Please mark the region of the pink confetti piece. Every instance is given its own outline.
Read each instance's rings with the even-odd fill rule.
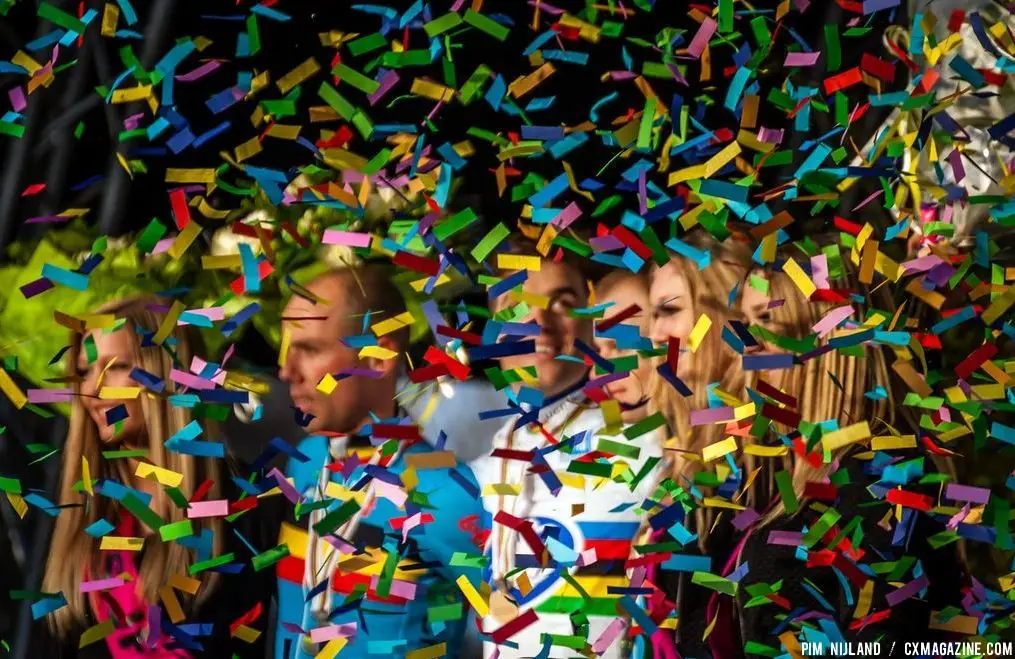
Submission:
[[[820,56],[820,52],[811,52],[807,53],[803,52],[792,52],[787,54],[784,62],[784,66],[791,67],[800,67],[811,66],[815,64]]]
[[[802,533],[795,531],[784,531],[772,530],[768,536],[768,544],[788,546],[798,546],[802,544]]]
[[[928,271],[939,264],[944,262],[940,257],[934,254],[930,254],[902,263],[904,275],[919,273]]]
[[[210,308],[189,309],[186,313],[190,314],[199,315],[213,321],[221,321],[225,319],[225,307],[212,307]],[[184,320],[178,321],[178,325],[183,326],[192,324]]]
[[[592,645],[592,650],[597,654],[603,654],[614,642],[627,626],[623,618],[615,618],[603,631]]]
[[[206,379],[187,373],[178,369],[172,368],[170,375],[170,379],[175,382],[194,389],[203,390],[208,390],[215,389],[215,383]]]
[[[397,579],[392,579],[390,589],[390,594],[394,596],[403,598],[409,600],[415,599],[417,587],[415,583]],[[371,579],[371,590],[375,591],[379,583],[379,575],[373,575]]]
[[[810,262],[812,273],[812,280],[819,289],[826,289],[830,288],[829,281],[829,275],[827,261],[827,257],[824,253],[810,258]]]
[[[594,547],[585,550],[580,553],[576,564],[580,567],[586,567],[595,564],[598,560],[597,553]]]
[[[123,577],[113,577],[109,578],[81,582],[79,592],[86,593],[108,590],[122,586],[125,582]]]
[[[313,643],[321,643],[340,638],[355,638],[357,631],[357,623],[347,623],[342,625],[332,624],[320,627],[310,630],[310,638]]]
[[[182,82],[193,82],[211,73],[216,70],[221,66],[221,62],[217,60],[213,60],[205,63],[193,70],[183,74],[179,74],[175,76],[175,79]]]
[[[967,502],[961,510],[950,518],[946,524],[946,528],[949,530],[954,530],[962,520],[964,520],[971,510],[971,505]]]
[[[157,242],[155,246],[152,251],[152,255],[157,255],[165,252],[169,250],[175,239],[173,236],[169,238],[165,238]]]
[[[784,136],[784,129],[772,129],[765,127],[761,127],[759,130],[758,137],[760,141],[770,144],[780,144]]]
[[[380,85],[376,91],[368,96],[369,105],[373,106],[385,96],[399,81],[401,77],[393,70],[388,72],[380,79]]]
[[[54,403],[71,402],[73,395],[73,390],[69,389],[27,389],[27,394],[29,403],[37,404]]]
[[[419,512],[405,519],[402,526],[403,543],[407,542],[407,537],[409,532],[421,524],[423,513]]]
[[[20,86],[16,86],[8,91],[9,100],[10,100],[12,108],[15,112],[21,112],[28,105],[25,97],[23,88]]]
[[[389,500],[399,508],[403,509],[408,496],[404,489],[395,484],[375,479],[373,482],[373,487],[377,496],[385,498]]]
[[[819,337],[823,337],[837,327],[854,313],[853,307],[847,305],[832,309],[828,312],[817,322],[811,328],[813,331],[818,333]]]
[[[572,201],[553,219],[552,224],[562,230],[565,229],[582,216],[583,212],[576,202]]]
[[[355,247],[361,247],[365,248],[370,246],[372,238],[370,234],[358,232],[352,232],[333,229],[327,229],[324,233],[322,241],[325,244],[345,245]]]
[[[274,479],[278,488],[282,491],[283,495],[292,503],[295,504],[300,500],[300,495],[293,485],[289,483],[284,474],[276,467],[268,473],[268,477]]]
[[[692,410],[690,420],[692,426],[706,425],[719,422],[732,420],[734,417],[734,411],[732,407],[728,406],[716,407]]]
[[[688,53],[696,59],[700,57],[702,52],[717,29],[717,22],[711,18],[706,17],[700,26],[688,47]]]
[[[742,531],[750,526],[760,518],[759,512],[752,508],[746,508],[735,515],[732,520],[732,523],[738,531]]]
[[[187,515],[188,519],[215,517],[222,517],[229,514],[229,501],[224,499],[213,500],[193,502],[189,503],[187,510]]]

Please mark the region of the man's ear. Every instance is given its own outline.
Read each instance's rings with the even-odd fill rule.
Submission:
[[[379,371],[387,375],[397,371],[399,363],[403,356],[395,339],[389,335],[385,335],[378,338],[377,342],[378,346],[397,354],[387,359],[382,359],[378,357],[368,357],[366,361],[368,368]]]

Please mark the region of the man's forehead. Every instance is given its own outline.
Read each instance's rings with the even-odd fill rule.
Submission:
[[[566,264],[543,260],[539,271],[529,271],[526,281],[526,288],[533,290],[550,290],[570,287],[580,294],[584,289],[583,284],[584,280],[580,272],[576,269]]]

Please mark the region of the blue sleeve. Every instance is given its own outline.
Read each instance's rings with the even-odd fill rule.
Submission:
[[[452,556],[456,553],[463,553],[474,559],[482,556],[482,547],[478,545],[480,520],[483,510],[479,495],[480,489],[472,472],[466,464],[458,463],[454,469],[445,468],[417,471],[419,482],[417,489],[427,495],[434,521],[408,533],[416,539],[424,560],[439,562],[438,570],[444,578],[453,583],[461,575],[465,575],[477,590],[481,579],[481,569],[477,567],[452,566]]]

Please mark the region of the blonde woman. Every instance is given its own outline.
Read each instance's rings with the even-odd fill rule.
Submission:
[[[247,626],[264,617],[271,590],[270,570],[255,574],[250,564],[253,549],[260,553],[274,546],[271,532],[257,529],[257,511],[246,512],[234,525],[226,522],[221,508],[212,515],[191,503],[222,501],[229,474],[222,457],[199,457],[219,454],[214,422],[203,418],[198,423],[182,401],[170,402],[170,395],[183,393],[180,373],[213,377],[194,363],[197,336],[187,327],[162,328],[169,305],[152,298],[132,298],[104,305],[93,318],[107,317],[102,328],[73,333],[66,356],[69,381],[73,382],[72,414],[64,450],[58,502],[62,507],[56,519],[42,586],[43,591],[66,599],[66,604],[48,613],[40,632],[38,656],[123,659],[215,656],[264,656],[263,644],[231,638],[230,625],[248,613]],[[194,571],[197,562],[223,556],[230,566]],[[98,624],[103,626],[97,640],[79,649],[81,634]],[[168,525],[190,521],[190,532]],[[140,389],[140,394],[118,393],[115,388]],[[200,397],[201,389],[187,391]]]
[[[822,253],[809,241],[807,251],[789,247],[779,250],[774,265],[754,269],[745,280],[741,304],[759,344],[748,348],[744,364],[748,386],[760,416],[773,420],[766,438],[757,441],[785,451],[783,456],[757,458],[745,452],[744,470],[757,476],[741,495],[750,512],[737,525],[743,532],[731,554],[711,566],[720,576],[740,575],[735,597],[711,596],[704,618],[714,626],[708,644],[714,655],[727,656],[750,641],[779,647],[779,617],[790,611],[812,613],[848,640],[927,639],[930,612],[958,600],[958,563],[953,550],[932,551],[928,537],[945,529],[946,519],[935,518],[909,506],[896,508],[891,490],[906,490],[922,503],[935,501],[937,488],[919,487],[920,476],[934,469],[918,452],[899,448],[916,445],[915,426],[896,397],[897,378],[889,376],[884,346],[875,341],[875,332],[891,330],[895,310],[885,288],[859,282],[852,250],[829,245]],[[860,459],[872,436],[909,435],[890,444],[897,449]],[[789,258],[799,265],[816,289],[808,299],[786,271]],[[905,555],[916,561],[897,565],[891,584],[868,564],[897,560]],[[908,582],[915,586],[911,597],[895,590]],[[755,596],[763,590],[773,596],[761,606]],[[899,336],[878,335],[880,341],[898,340]]]
[[[675,251],[669,263],[652,271],[649,301],[651,308],[651,339],[657,346],[669,348],[667,356],[657,368],[650,394],[652,410],[662,412],[672,433],[667,452],[668,462],[653,500],[658,504],[647,512],[641,544],[679,543],[681,554],[697,554],[699,559],[728,554],[728,523],[717,524],[715,511],[701,505],[700,492],[707,486],[695,482],[695,474],[702,470],[700,456],[703,448],[724,439],[725,419],[733,420],[732,408],[711,417],[704,412],[711,407],[726,407],[743,397],[743,381],[739,361],[740,355],[722,341],[723,328],[739,318],[732,303],[746,271],[746,250],[735,236],[722,244],[702,232],[667,245]],[[696,657],[701,649],[701,635],[707,623],[702,614],[710,591],[691,582],[692,572],[661,570],[651,554],[654,550],[638,550],[628,565],[634,567],[636,581],[647,577],[646,587],[656,587],[647,607],[657,623],[676,607],[680,623],[674,636],[661,627],[636,656],[675,657],[674,637],[681,652]],[[692,490],[700,494],[695,502]]]

